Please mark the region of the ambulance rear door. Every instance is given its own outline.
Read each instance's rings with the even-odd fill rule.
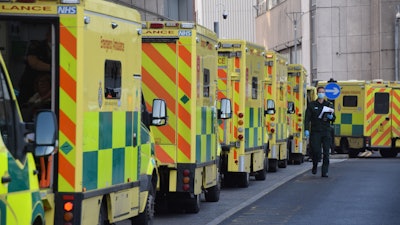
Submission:
[[[371,148],[376,149],[387,148],[391,148],[391,131],[392,117],[391,113],[390,108],[392,102],[391,97],[391,88],[385,87],[372,87],[367,89],[367,99],[366,103],[367,107],[366,116],[368,121],[367,126],[370,130],[371,140]]]

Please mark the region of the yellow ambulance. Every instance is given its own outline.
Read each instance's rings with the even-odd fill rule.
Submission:
[[[10,78],[2,67],[2,93],[0,97],[2,116],[6,126],[1,130],[2,138],[0,145],[0,171],[3,181],[0,187],[0,225],[29,224],[86,225],[109,224],[129,219],[140,224],[149,224],[153,218],[155,189],[158,184],[157,166],[154,157],[154,143],[148,127],[152,125],[162,125],[166,123],[166,101],[155,99],[152,113],[147,112],[141,93],[141,23],[139,13],[135,10],[105,1],[91,0],[79,1],[71,0],[49,1],[12,0],[0,2],[0,34],[1,50],[8,68]],[[28,89],[33,87],[35,92],[30,98]]]

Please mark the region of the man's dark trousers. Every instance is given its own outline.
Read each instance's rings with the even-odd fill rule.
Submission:
[[[330,129],[325,129],[327,130],[319,131],[312,131],[310,137],[310,144],[312,152],[313,167],[317,167],[318,163],[321,159],[321,144],[322,146],[323,154],[322,169],[322,175],[327,175],[328,173],[329,161],[329,154],[332,138]]]

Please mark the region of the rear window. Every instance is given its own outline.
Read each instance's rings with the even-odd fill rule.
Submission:
[[[375,93],[374,104],[374,113],[377,114],[388,114],[389,112],[389,93]]]
[[[346,107],[357,107],[358,101],[358,100],[357,96],[343,96],[343,106]]]

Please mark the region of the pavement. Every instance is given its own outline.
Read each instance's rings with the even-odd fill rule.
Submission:
[[[226,219],[240,210],[253,203],[260,198],[282,185],[288,181],[309,170],[311,170],[312,164],[309,160],[305,160],[305,162],[299,165],[288,165],[286,168],[278,169],[278,171],[274,173],[268,173],[266,181],[253,181],[246,192],[242,195],[237,196],[235,201],[240,204],[236,204],[230,200],[229,203],[230,206],[235,205],[235,207],[232,207],[223,213],[207,223],[207,225],[216,225],[220,223]],[[330,156],[330,164],[338,163],[348,159],[347,154],[334,154]],[[221,204],[217,207],[224,207],[224,200],[230,198],[226,195],[231,195],[230,190],[223,189],[221,192],[221,201],[213,204]],[[320,167],[323,163],[319,163],[318,173],[313,176],[320,176]]]
[[[239,188],[235,187],[229,188],[223,188],[221,191],[220,200],[217,202],[206,202],[203,195],[200,208],[200,212],[196,214],[174,213],[162,215],[156,215],[153,225],[173,224],[177,225],[198,224],[217,225],[240,210],[253,203],[265,195],[271,192],[288,181],[308,171],[310,176],[321,176],[321,171],[320,167],[316,175],[311,174],[312,163],[306,159],[301,165],[289,165],[285,168],[278,168],[277,172],[271,172],[267,173],[267,178],[263,181],[256,181],[254,177],[250,177],[250,184],[248,188]],[[335,154],[330,156],[330,164],[339,163],[348,159],[347,154]],[[334,171],[331,171],[330,176],[335,176]],[[323,164],[319,163],[319,167]]]

